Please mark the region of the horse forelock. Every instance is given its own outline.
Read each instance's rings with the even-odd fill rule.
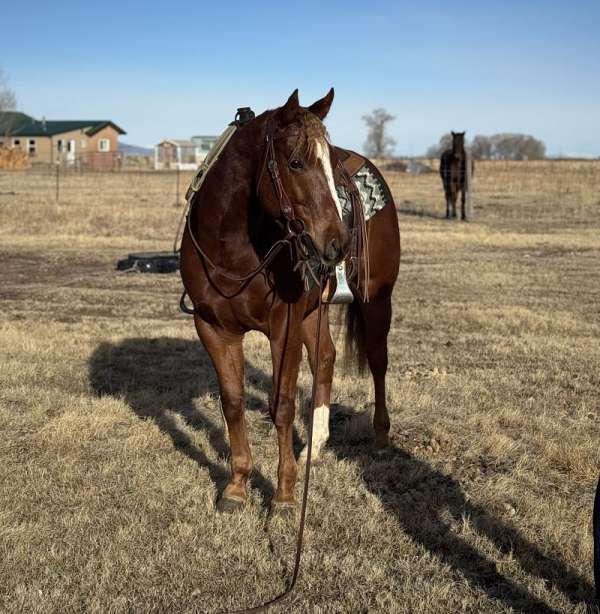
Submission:
[[[305,109],[300,108],[295,119],[286,126],[281,128],[289,139],[296,139],[289,159],[298,158],[303,159],[311,164],[320,164],[323,172],[333,201],[339,216],[342,217],[342,207],[335,186],[333,169],[330,154],[328,133],[323,123],[317,116]]]
[[[318,117],[304,109],[300,109],[294,120],[287,125],[280,128],[290,140],[295,138],[295,142],[292,150],[291,157],[300,157],[312,162],[316,161],[317,156],[316,145],[319,142],[325,143],[327,140],[327,133],[325,127]]]

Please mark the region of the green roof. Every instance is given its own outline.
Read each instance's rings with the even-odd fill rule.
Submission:
[[[17,112],[0,112],[0,134],[4,135],[29,137],[52,136],[76,130],[84,130],[88,136],[92,136],[107,126],[111,126],[120,134],[125,134],[125,131],[111,121],[107,120],[45,120],[39,121],[25,114]]]
[[[6,134],[13,134],[17,128],[35,121],[33,118],[23,113],[10,111],[8,112],[0,112],[0,136],[4,136]]]

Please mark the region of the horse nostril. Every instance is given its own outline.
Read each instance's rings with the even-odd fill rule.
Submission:
[[[336,239],[332,239],[327,246],[325,252],[325,256],[327,260],[331,262],[335,262],[339,260],[342,251],[341,247]]]

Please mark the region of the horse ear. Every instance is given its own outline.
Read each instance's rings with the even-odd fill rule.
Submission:
[[[457,134],[453,131],[451,131],[452,138],[453,137],[457,136],[455,135]]]
[[[332,87],[329,91],[326,96],[319,100],[313,103],[308,109],[312,113],[317,116],[320,120],[324,120],[328,113],[332,104],[334,96],[334,88]]]
[[[295,118],[299,109],[299,104],[298,89],[295,89],[293,93],[290,96],[285,104],[281,109],[282,125],[286,125],[292,122]]]

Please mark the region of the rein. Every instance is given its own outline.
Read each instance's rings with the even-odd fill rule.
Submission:
[[[292,576],[288,587],[281,593],[268,601],[253,607],[236,610],[223,611],[219,614],[251,614],[264,611],[281,602],[294,590],[299,575],[303,548],[303,543],[309,487],[312,453],[313,426],[318,380],[318,371],[320,363],[320,346],[322,311],[322,279],[319,279],[319,291],[316,340],[315,346],[316,354],[312,386],[310,408],[310,417],[308,422],[307,443],[307,452],[304,477],[304,485],[301,505],[300,518],[296,542],[296,551]]]
[[[302,221],[295,216],[293,205],[281,180],[273,143],[274,138],[268,126],[267,130],[265,150],[256,185],[257,193],[266,170],[269,174],[282,216],[286,221],[282,226],[286,231],[285,236],[274,243],[256,268],[242,276],[233,276],[214,263],[202,248],[192,229],[191,218],[194,200],[190,199],[186,223],[189,236],[204,265],[209,280],[215,289],[225,298],[232,298],[240,294],[255,277],[264,271],[284,247],[289,247],[291,259],[295,262],[294,271],[299,271],[308,291],[310,276],[318,289],[317,326],[315,345],[315,358],[307,436],[307,451],[299,525],[297,534],[294,567],[290,583],[284,591],[265,603],[249,608],[224,612],[223,614],[250,614],[264,611],[283,600],[294,590],[300,571],[309,488],[312,454],[313,427],[320,361],[320,349],[323,302],[323,283],[328,271],[322,265],[314,266],[311,262],[311,251],[315,252],[314,244]],[[231,294],[226,294],[213,281],[206,270],[207,264],[221,276],[240,286]],[[185,305],[185,289],[180,300],[181,310],[189,314],[195,314],[195,310]]]

